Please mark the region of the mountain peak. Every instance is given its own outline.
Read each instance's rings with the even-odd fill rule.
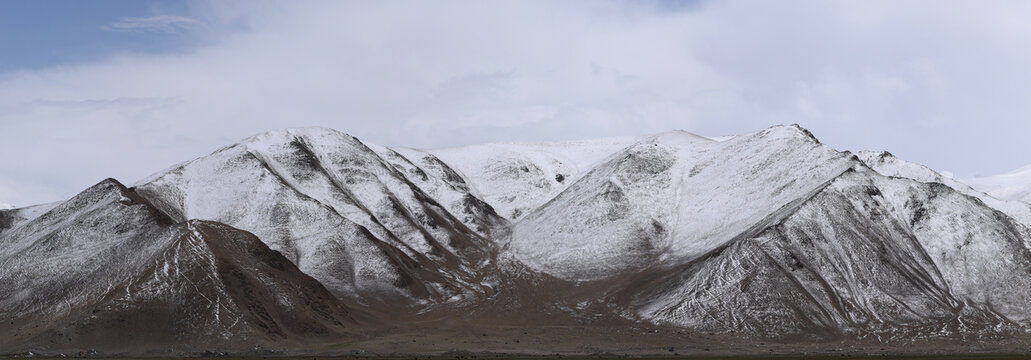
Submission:
[[[299,137],[321,138],[334,137],[342,137],[351,140],[357,140],[357,138],[346,133],[331,128],[312,126],[314,127],[303,127],[287,128],[269,131],[248,137],[240,141],[239,144],[245,144],[250,145],[259,144],[288,142]]]
[[[874,151],[864,150],[860,151],[855,154],[863,159],[878,159],[882,160],[894,158],[896,157],[893,154],[887,151]]]
[[[792,124],[788,125],[776,125],[759,132],[763,136],[770,136],[780,138],[802,138],[810,140],[816,143],[821,143],[809,130],[797,124]]]
[[[104,197],[116,195],[121,196],[122,198],[126,197],[128,191],[129,191],[127,187],[119,181],[113,178],[107,178],[89,187],[70,199],[73,200],[77,198],[92,199],[98,199]]]
[[[112,187],[125,188],[124,184],[123,184],[119,181],[117,179],[111,178],[105,178],[93,186],[96,187]]]

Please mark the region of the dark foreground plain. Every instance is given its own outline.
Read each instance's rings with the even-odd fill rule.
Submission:
[[[990,340],[934,339],[915,340],[895,339],[885,341],[847,339],[833,340],[760,340],[750,337],[727,334],[690,332],[682,329],[644,326],[636,327],[556,326],[535,328],[478,326],[473,328],[447,329],[427,327],[387,328],[357,332],[348,341],[301,345],[309,348],[294,347],[288,350],[258,347],[249,350],[233,351],[203,349],[189,350],[182,348],[150,349],[150,353],[115,353],[93,352],[88,349],[77,352],[8,354],[0,358],[69,358],[148,359],[201,358],[236,359],[411,359],[440,360],[463,359],[670,359],[680,358],[701,359],[939,359],[1031,359],[1031,340],[1018,338]]]
[[[811,359],[815,360],[828,359],[907,359],[918,360],[931,359],[954,360],[986,360],[1029,359],[1031,356],[1019,354],[974,354],[952,355],[932,355],[888,354],[875,355],[839,354],[811,354],[722,356],[716,355],[624,356],[605,355],[573,356],[542,355],[538,356],[514,354],[481,353],[464,355],[438,355],[428,356],[424,355],[362,356],[334,356],[274,357],[283,360],[317,360],[321,359],[362,360],[372,359],[379,360],[458,360],[481,359],[536,360],[575,360],[579,359],[590,360],[624,359],[647,360],[681,359],[742,360],[765,359]],[[182,359],[180,358],[147,358],[143,357],[131,358],[114,357],[108,359],[117,360],[139,360]],[[267,357],[247,357],[225,356],[218,359],[233,360],[270,359]],[[40,359],[60,359],[58,358],[36,358]]]

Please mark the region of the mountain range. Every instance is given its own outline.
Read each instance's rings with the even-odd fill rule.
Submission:
[[[417,352],[462,348],[483,326],[504,330],[571,326],[590,334],[641,328],[668,330],[671,339],[695,334],[787,342],[846,339],[880,342],[920,339],[961,339],[979,344],[994,339],[1025,339],[1031,324],[1031,179],[1026,171],[964,183],[884,152],[840,152],[793,124],[731,137],[710,138],[685,132],[549,143],[501,143],[428,150],[380,146],[328,128],[302,128],[266,132],[169,168],[130,185],[108,178],[63,202],[0,211],[0,352],[71,353],[89,348],[112,354],[188,354],[201,348],[256,353],[263,351],[352,351],[360,347],[401,349],[401,341],[383,342],[406,329],[447,328],[459,334],[439,344],[405,348]],[[546,345],[504,343],[478,350],[546,351]]]

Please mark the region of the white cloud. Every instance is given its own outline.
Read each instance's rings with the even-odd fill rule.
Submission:
[[[124,17],[115,22],[101,27],[103,29],[108,31],[125,32],[143,32],[174,33],[204,27],[204,23],[188,17],[178,16],[158,15],[160,16],[142,17]]]
[[[748,132],[778,123],[801,123],[830,145],[845,149],[886,149],[905,158],[964,174],[997,172],[1031,162],[1025,136],[1030,133],[1031,45],[1024,40],[1031,34],[1031,2],[845,1],[711,2],[674,12],[646,2],[595,1],[539,2],[200,2],[188,19],[202,23],[196,49],[162,56],[121,54],[101,62],[0,75],[0,153],[0,169],[0,198],[20,204],[67,196],[110,175],[129,183],[173,163],[203,154],[251,134],[275,128],[315,125],[332,127],[384,145],[430,147],[499,140],[546,140],[647,133],[678,129],[720,135]]]

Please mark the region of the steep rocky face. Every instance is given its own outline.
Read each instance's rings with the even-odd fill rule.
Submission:
[[[174,222],[133,191],[112,180],[106,180],[36,218],[0,236],[0,315],[8,324],[0,329],[0,344],[6,349],[82,349],[175,348],[194,352],[194,346],[215,346],[238,349],[306,337],[340,336],[353,321],[346,308],[319,283],[299,270],[282,255],[269,249],[253,235],[219,223],[200,221]]]
[[[317,279],[338,295],[394,301],[398,300],[435,302],[478,293],[482,290],[476,280],[475,269],[488,260],[491,251],[487,238],[495,225],[503,224],[488,207],[473,199],[442,203],[417,186],[408,176],[428,173],[396,153],[389,153],[396,166],[355,138],[332,130],[311,128],[279,131],[262,134],[147,179],[138,186],[139,192],[167,212],[181,219],[192,218],[218,221],[252,232],[272,248],[283,253],[304,271]],[[453,190],[449,195],[438,189],[437,196],[457,196]],[[450,213],[457,209],[463,221]]]

